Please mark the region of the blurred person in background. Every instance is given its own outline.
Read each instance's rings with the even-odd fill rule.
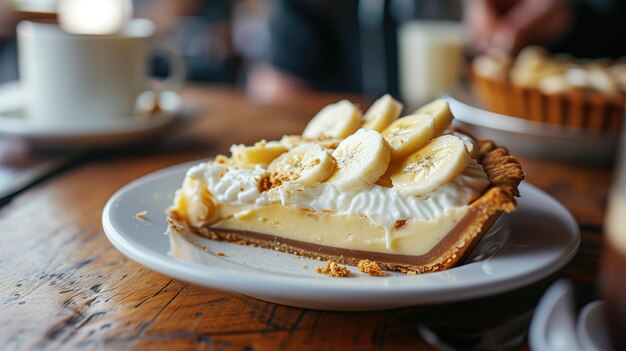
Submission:
[[[271,103],[309,89],[363,93],[374,96],[386,93],[398,94],[397,28],[401,23],[415,18],[460,19],[456,5],[463,4],[463,17],[470,51],[474,54],[480,53],[494,46],[514,54],[527,45],[543,45],[553,52],[564,52],[583,58],[606,57],[616,58],[626,54],[626,42],[619,37],[626,32],[626,2],[619,0],[467,0],[463,1],[417,0],[346,0],[342,1],[324,0],[274,0],[270,22],[272,46],[269,63],[251,71],[248,87],[249,94],[255,101]],[[365,89],[363,80],[372,76],[379,80]],[[377,63],[372,63],[374,57]]]
[[[240,59],[234,51],[232,46],[231,29],[234,2],[225,0],[218,1],[192,0],[134,0],[135,10],[135,16],[150,19],[156,24],[157,30],[156,36],[173,48],[186,60],[188,80],[234,84],[237,80],[240,67]],[[166,61],[157,55],[153,61],[154,73],[158,76],[166,76],[168,68]]]
[[[481,53],[494,46],[515,54],[527,45],[543,45],[555,53],[564,52],[580,58],[596,58],[601,57],[618,58],[626,54],[626,41],[620,39],[626,31],[626,2],[621,0],[466,0],[465,18],[468,30],[469,41],[474,52]]]

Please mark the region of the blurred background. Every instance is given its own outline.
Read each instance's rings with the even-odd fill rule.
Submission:
[[[464,53],[471,56],[497,46],[513,54],[528,45],[541,44],[553,52],[565,52],[579,57],[592,58],[602,57],[617,58],[626,54],[626,42],[618,38],[626,31],[626,15],[624,2],[619,0],[375,0],[134,0],[135,16],[152,19],[157,24],[159,37],[168,42],[186,59],[189,82],[208,82],[246,88],[251,98],[259,102],[271,102],[308,89],[326,91],[362,93],[369,96],[379,96],[386,92],[398,96],[402,87],[412,84],[398,78],[411,76],[402,63],[408,60],[418,61],[428,56],[432,60],[447,60],[449,56],[429,52],[428,46],[413,48],[407,53],[402,53],[401,41],[405,32],[413,32],[410,36],[419,37],[420,28],[402,28],[413,21],[446,20],[447,29],[428,29],[426,38],[434,36],[440,41],[458,42]],[[18,75],[15,35],[15,25],[19,20],[44,16],[56,8],[57,0],[0,0],[0,82],[16,80]],[[166,75],[168,66],[156,56],[152,67],[157,74]]]

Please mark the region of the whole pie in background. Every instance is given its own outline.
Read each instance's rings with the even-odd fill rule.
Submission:
[[[566,55],[551,55],[543,48],[534,46],[526,48],[515,58],[494,50],[473,60],[470,76],[475,93],[486,108],[494,112],[541,122],[593,131],[620,131],[623,122],[626,91],[626,58],[614,61],[604,59],[594,60],[586,60],[576,59]]]

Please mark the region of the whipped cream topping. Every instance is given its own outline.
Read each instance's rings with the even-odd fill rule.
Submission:
[[[397,220],[413,219],[424,220],[433,220],[455,208],[466,206],[481,195],[490,183],[481,165],[472,159],[468,166],[452,181],[440,187],[430,194],[422,197],[401,195],[393,188],[383,187],[375,184],[368,189],[357,193],[342,192],[330,183],[319,183],[314,186],[302,187],[293,183],[285,183],[262,193],[258,189],[258,181],[267,174],[267,170],[259,166],[253,169],[239,169],[223,164],[202,163],[193,167],[187,172],[187,176],[205,184],[215,200],[219,203],[254,206],[272,203],[279,203],[305,209],[312,209],[322,211],[331,211],[348,215],[356,214],[368,217],[375,225],[391,229]]]

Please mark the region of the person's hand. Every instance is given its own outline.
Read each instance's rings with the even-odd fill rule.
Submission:
[[[468,28],[469,41],[473,51],[480,53],[492,48],[514,54],[524,47],[530,45],[546,45],[559,39],[566,31],[570,23],[572,15],[570,5],[567,0],[465,0],[465,21]]]

